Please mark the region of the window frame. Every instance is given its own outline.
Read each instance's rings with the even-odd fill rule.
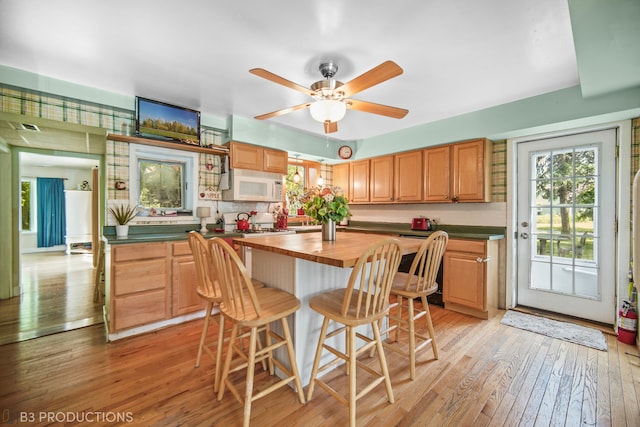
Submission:
[[[183,197],[183,209],[192,211],[192,218],[196,218],[193,214],[195,210],[196,199],[198,184],[198,173],[199,157],[198,153],[189,152],[160,147],[135,144],[131,143],[129,157],[130,162],[129,173],[129,201],[132,207],[140,205],[140,181],[139,160],[148,160],[162,162],[183,164],[184,170]],[[184,219],[188,219],[188,216],[180,216]]]

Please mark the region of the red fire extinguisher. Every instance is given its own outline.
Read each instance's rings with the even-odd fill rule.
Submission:
[[[629,301],[624,300],[621,310],[619,311],[618,326],[618,333],[617,340],[626,344],[634,345],[635,343],[637,331],[638,317],[636,312]]]

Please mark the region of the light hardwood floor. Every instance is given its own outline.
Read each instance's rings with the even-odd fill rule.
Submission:
[[[496,426],[567,425],[640,426],[640,359],[636,348],[618,342],[614,336],[606,335],[609,351],[599,351],[499,324],[501,315],[487,322],[433,306],[432,314],[438,340],[440,361],[431,360],[431,352],[418,360],[416,381],[408,380],[408,362],[394,352],[387,352],[395,399],[394,405],[386,402],[384,387],[380,387],[358,402],[358,424],[365,426]],[[45,425],[48,416],[67,421],[72,417],[102,417],[93,425],[198,426],[239,426],[242,422],[242,407],[228,391],[221,402],[216,401],[212,388],[213,362],[204,358],[200,368],[194,367],[202,321],[194,321],[152,333],[105,344],[103,326],[99,325],[22,342],[0,346],[0,403],[10,421],[33,415],[35,422],[28,425]],[[252,404],[252,426],[344,426],[348,419],[348,410],[322,390],[316,390],[312,400],[301,406],[294,391],[286,387]],[[270,378],[260,369],[256,369],[256,385],[262,388]],[[328,374],[346,385],[341,369]],[[117,416],[131,422],[113,423]]]
[[[93,302],[94,272],[91,253],[74,253],[67,255],[63,252],[45,252],[41,253],[23,254],[21,259],[22,291],[20,296],[5,300],[0,300],[0,345],[29,339],[96,324],[103,322],[102,305]]]

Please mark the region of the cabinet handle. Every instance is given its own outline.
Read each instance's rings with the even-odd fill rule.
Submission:
[[[491,256],[490,256],[486,258],[483,258],[479,257],[475,260],[479,263],[486,263],[491,260]]]

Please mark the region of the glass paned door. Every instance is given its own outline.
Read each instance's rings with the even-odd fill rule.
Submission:
[[[518,234],[518,304],[613,324],[615,309],[613,304],[615,296],[614,264],[615,260],[615,131],[611,130],[529,142],[518,144]]]

